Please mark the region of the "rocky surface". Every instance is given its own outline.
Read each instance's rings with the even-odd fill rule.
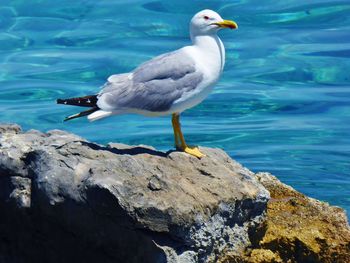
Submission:
[[[75,135],[58,130],[45,133],[32,130],[24,133],[17,125],[2,125],[0,132],[0,263],[43,262],[141,262],[166,263],[217,262],[224,263],[301,262],[350,262],[350,230],[343,210],[305,196],[266,173],[253,174],[218,149],[200,148],[207,155],[200,160],[181,152],[160,152],[148,146],[130,146],[119,144],[104,146],[91,143]]]
[[[261,183],[270,191],[271,198],[268,203],[266,223],[262,225],[260,234],[244,252],[238,255],[232,252],[226,253],[218,262],[223,263],[261,263],[265,262],[280,263],[311,263],[315,262],[332,263],[350,263],[350,230],[344,210],[306,196],[298,192],[289,186],[282,183],[275,177],[267,173],[259,173],[255,175]]]
[[[56,130],[45,133],[33,130],[23,133],[17,125],[5,125],[0,127],[0,212],[0,262],[176,262],[216,262],[224,251],[244,251],[251,243],[251,233],[257,232],[264,220],[269,193],[256,178],[254,174],[229,158],[221,149],[200,148],[207,156],[200,160],[181,152],[172,152],[164,153],[147,146],[130,146],[118,144],[111,144],[107,147],[91,143],[75,135]]]

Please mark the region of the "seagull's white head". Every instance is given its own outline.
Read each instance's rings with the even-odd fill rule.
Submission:
[[[219,14],[214,11],[206,9],[199,12],[192,17],[190,24],[190,28],[191,36],[205,35],[209,35],[216,34],[220,29],[225,28],[236,29],[238,28],[237,24],[233,21],[228,20],[224,20]]]

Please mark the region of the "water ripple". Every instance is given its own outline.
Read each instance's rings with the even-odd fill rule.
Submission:
[[[188,1],[148,1],[144,0],[118,1],[69,0],[55,1],[42,0],[24,1],[2,0],[0,8],[0,79],[1,83],[0,96],[1,122],[17,122],[27,129],[65,129],[100,143],[115,141],[132,144],[151,144],[162,150],[167,150],[173,146],[172,130],[169,118],[147,118],[135,115],[124,115],[89,124],[85,118],[63,124],[64,117],[78,111],[77,107],[63,107],[54,103],[56,98],[96,93],[109,75],[129,71],[144,61],[154,56],[188,44],[188,22],[192,15],[200,9],[208,8],[219,10],[224,18],[236,20],[240,27],[236,32],[224,31],[219,33],[225,43],[227,59],[224,74],[214,91],[202,104],[184,113],[182,117],[183,130],[189,143],[223,148],[233,157],[255,171],[269,171],[306,194],[341,206],[350,210],[350,167],[349,163],[350,153],[350,60],[350,5],[348,0],[316,0],[309,3],[292,0],[279,1],[269,0],[261,1],[245,0],[195,1],[189,5]]]

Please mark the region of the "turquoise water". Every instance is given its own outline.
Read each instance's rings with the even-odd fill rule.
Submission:
[[[220,32],[227,50],[227,59],[224,73],[214,92],[200,105],[184,113],[182,118],[183,130],[189,143],[222,148],[252,171],[268,171],[307,195],[341,206],[350,212],[350,0],[342,1],[316,0],[308,2],[295,0],[273,1],[242,0],[238,1],[143,1],[139,0],[119,1],[66,0],[56,1],[42,0],[20,1],[0,0],[0,98],[1,122],[17,122],[26,129],[65,129],[100,143],[115,141],[131,144],[150,144],[162,150],[169,150],[173,144],[172,130],[169,118],[149,118],[133,115],[119,116],[92,123],[82,119],[66,123],[61,122],[64,117],[75,112],[77,108],[55,105],[55,98],[94,94],[110,74],[130,71],[140,63],[161,53],[173,50],[189,43],[188,34],[188,21],[194,13],[207,7],[216,10],[225,18],[235,20],[239,25],[239,30]]]

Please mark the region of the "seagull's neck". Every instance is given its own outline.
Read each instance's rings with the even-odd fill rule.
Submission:
[[[225,62],[225,49],[221,40],[217,35],[218,34],[214,34],[210,35],[205,35],[191,36],[191,39],[194,47],[199,50],[204,60],[210,65],[219,69],[219,74],[223,70]]]

